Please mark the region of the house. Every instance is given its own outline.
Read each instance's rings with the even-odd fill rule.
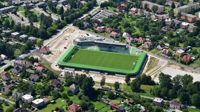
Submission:
[[[167,56],[169,56],[169,50],[167,49],[162,49],[161,53],[162,51],[162,55],[163,54]]]
[[[134,38],[134,40],[140,43],[144,43],[145,42],[145,38],[141,37],[137,38]]]
[[[12,31],[8,29],[9,30],[3,30],[2,32],[2,36],[10,36],[10,35]]]
[[[184,53],[186,52],[182,49],[178,49],[177,51],[176,49],[176,55],[178,56],[180,56]]]
[[[29,37],[28,36],[28,40],[32,40],[30,41],[34,42],[38,39],[35,37],[31,37],[33,36]]]
[[[138,9],[134,7],[132,7],[129,11],[129,13],[135,15],[137,12],[138,14]]]
[[[117,110],[118,111],[124,111],[124,108],[123,107],[118,105],[114,103],[112,103],[111,106],[112,108]]]
[[[128,101],[126,102],[130,105],[133,105],[135,103],[133,99],[131,98],[127,99]]]
[[[173,100],[169,102],[169,107],[172,109],[178,109],[179,110],[183,108],[185,106],[179,102],[175,100]]]
[[[124,32],[122,36],[122,37],[127,38],[131,37],[131,35],[129,33],[125,32]]]
[[[145,43],[144,41],[143,48],[147,49],[151,49],[152,45],[152,42],[150,41],[146,41]]]
[[[79,105],[75,104],[72,104],[69,106],[68,107],[69,112],[81,112],[81,107]]]
[[[46,54],[50,53],[50,50],[48,46],[44,46],[38,50],[40,51],[40,52],[44,54]]]
[[[20,35],[19,38],[20,40],[24,41],[28,39],[28,35],[22,34],[24,35]]]
[[[131,43],[135,42],[134,38],[130,37],[128,38],[126,38],[126,42],[130,44]]]
[[[36,66],[35,69],[40,72],[44,70],[44,67],[39,65],[40,66]]]
[[[118,32],[112,31],[110,35],[110,37],[116,38],[120,37],[120,34]]]
[[[26,94],[22,96],[22,100],[27,103],[31,103],[33,100],[33,96],[28,94]],[[27,87],[27,89],[28,89],[28,88]]]
[[[53,79],[52,81],[51,79],[51,85],[57,88],[58,87],[61,85],[61,81],[57,79]]]
[[[191,61],[191,56],[188,54],[184,54],[182,57],[182,61],[187,64]]]
[[[71,86],[69,87],[71,92],[74,94],[77,94],[79,91],[79,87],[75,84],[71,84],[73,85],[69,85]]]
[[[43,99],[36,99],[32,101],[32,106],[33,106],[39,109],[43,108],[45,104]]]
[[[110,33],[113,31],[112,27],[107,27],[106,30],[109,34]]]
[[[190,14],[185,13],[181,13],[181,19],[188,21],[189,23],[193,23],[197,21],[197,16]]]
[[[6,85],[2,87],[1,88],[1,93],[3,94],[7,94],[11,92],[11,89],[12,85]]]
[[[16,38],[21,34],[18,32],[14,32],[12,34],[11,32],[11,36],[14,38]]]
[[[158,106],[162,106],[164,102],[165,101],[161,98],[154,98],[153,100],[154,104]]]
[[[99,32],[103,32],[104,30],[104,26],[97,26],[95,29],[95,31]]]
[[[33,65],[29,62],[25,60],[15,60],[14,65],[15,66],[19,66],[28,68],[32,66]]]
[[[128,4],[126,3],[121,3],[118,7],[118,11],[124,11],[128,6]]]
[[[11,77],[9,73],[5,72],[3,72],[2,74],[1,72],[1,76],[2,80],[7,81],[11,80]]]
[[[30,76],[30,80],[35,82],[39,80],[39,76],[37,74],[33,74]]]

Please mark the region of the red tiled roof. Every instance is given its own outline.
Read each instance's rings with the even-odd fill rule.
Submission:
[[[190,55],[189,54],[185,54],[182,58],[182,59],[185,63],[189,63],[190,61]]]
[[[45,68],[42,66],[37,66],[35,68],[37,71],[41,71]]]
[[[80,106],[76,104],[73,104],[68,107],[69,111],[76,112],[80,111],[81,109],[81,107]]]

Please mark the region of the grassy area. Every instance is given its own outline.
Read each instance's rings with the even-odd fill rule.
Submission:
[[[73,63],[85,65],[90,65],[95,66],[106,67],[110,68],[123,69],[128,70],[133,68],[133,65],[136,60],[137,60],[137,56],[133,56],[124,54],[114,53],[109,52],[97,51],[86,50],[80,49],[74,55],[69,61],[69,63]]]
[[[121,88],[123,92],[124,91],[125,91],[130,94],[138,94],[147,96],[152,97],[154,96],[150,94],[150,90],[157,87],[157,85],[141,85],[141,90],[142,88],[143,92],[138,92],[140,93],[134,92],[132,92],[131,87],[125,84],[123,84]]]
[[[191,112],[200,112],[200,109],[189,108],[188,111]]]
[[[50,104],[46,106],[46,107],[41,110],[37,111],[40,112],[51,112],[53,110],[57,107],[61,107],[61,108],[65,109],[66,112],[66,104],[67,106],[66,102],[67,101],[65,101],[60,98],[58,99],[57,99],[55,104]]]
[[[190,66],[195,67],[200,67],[200,59],[197,59],[195,62],[190,65]]]
[[[13,106],[14,105],[9,104],[9,105],[2,104],[3,110],[5,112],[6,112],[7,109]]]
[[[95,107],[98,112],[112,112],[112,109],[111,111],[110,106],[105,104],[101,102],[95,102],[93,103]]]
[[[21,16],[25,16],[25,9],[23,7],[19,7],[18,10],[18,11]]]

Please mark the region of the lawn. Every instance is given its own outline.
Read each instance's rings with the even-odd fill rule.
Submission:
[[[189,108],[189,110],[188,108],[189,112],[200,112],[200,109]]]
[[[95,107],[98,112],[112,112],[112,109],[111,111],[110,106],[105,104],[101,102],[95,102],[93,103]]]
[[[66,112],[66,105],[67,105],[65,100],[61,99],[60,97],[59,99],[57,99],[55,104],[50,104],[46,106],[46,107],[41,110],[37,111],[40,112],[50,112],[56,108],[57,107],[63,107],[61,108],[65,109]]]
[[[137,56],[135,56],[124,54],[115,53],[100,51],[96,51],[81,49],[79,49],[68,62],[71,63],[86,65],[89,65],[103,67],[119,69],[129,70],[133,68],[134,63],[137,59]]]
[[[141,85],[141,90],[143,90],[143,92],[138,92],[140,93],[136,92],[132,92],[131,87],[125,84],[123,84],[121,88],[123,92],[124,91],[125,91],[130,94],[137,94],[146,96],[153,97],[153,95],[151,95],[150,90],[158,86],[156,85]]]

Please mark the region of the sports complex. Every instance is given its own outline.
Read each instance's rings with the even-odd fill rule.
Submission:
[[[95,71],[105,73],[117,74],[136,75],[140,72],[143,67],[144,63],[145,63],[147,58],[147,54],[132,47],[126,45],[126,44],[110,42],[101,39],[87,38],[81,38],[74,40],[74,44],[69,46],[65,52],[59,59],[58,63],[59,67],[64,68],[73,68],[77,70],[82,70]]]

